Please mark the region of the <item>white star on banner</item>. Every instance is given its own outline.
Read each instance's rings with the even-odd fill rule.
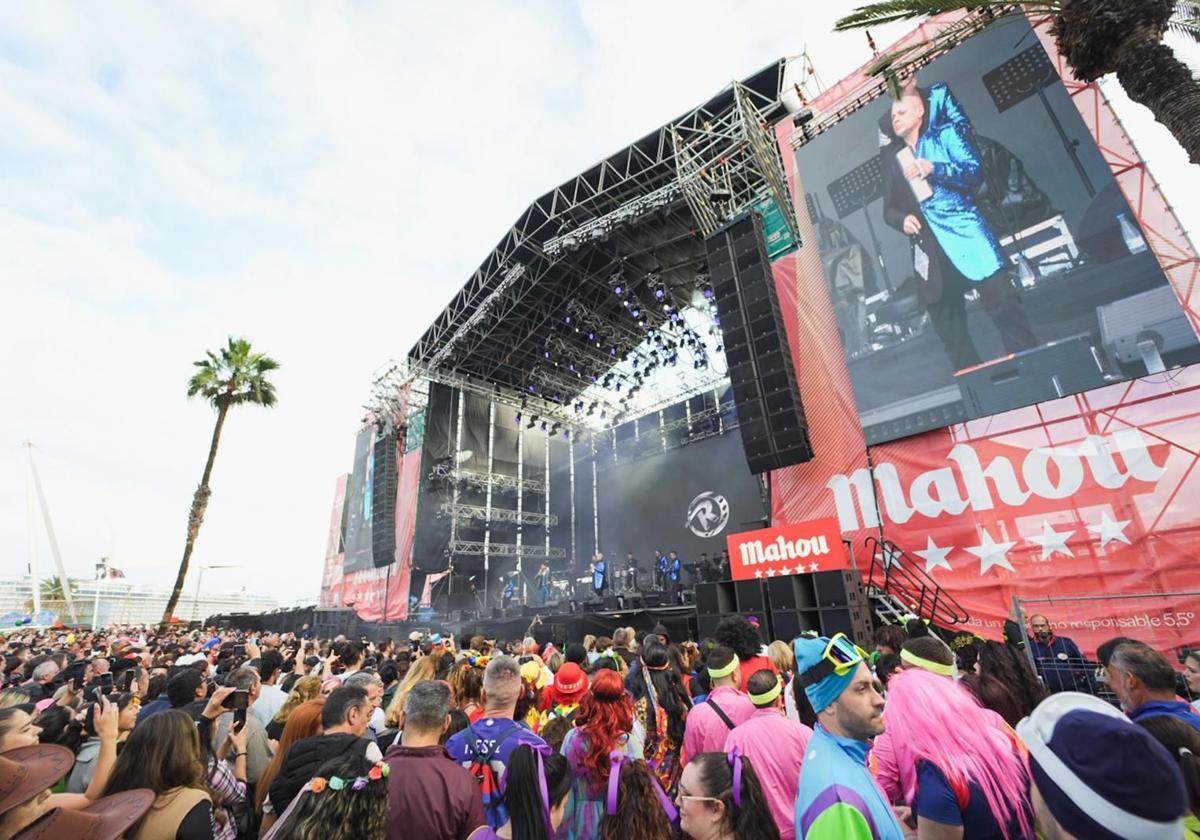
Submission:
[[[1055,553],[1062,553],[1068,556],[1075,556],[1067,544],[1067,540],[1076,532],[1074,530],[1059,532],[1055,531],[1051,524],[1044,520],[1041,535],[1027,537],[1028,541],[1041,546],[1041,561],[1049,560]]]
[[[1010,571],[1016,572],[1006,556],[1006,552],[1016,545],[1015,541],[1009,542],[995,542],[986,528],[981,528],[982,534],[981,545],[963,548],[968,552],[976,555],[981,561],[980,572],[981,576],[994,566],[1000,566]]]
[[[884,570],[889,569],[894,566],[898,569],[902,568],[899,558],[899,552],[894,552],[884,547],[882,554],[882,559]]]
[[[761,579],[763,577],[763,573],[761,569],[757,570],[755,570],[755,578]]]
[[[766,575],[769,577],[773,577],[777,575],[777,570],[773,568],[766,569]]]
[[[819,564],[814,561],[809,566],[809,572],[814,573],[819,571]]]
[[[1130,524],[1131,520],[1112,520],[1106,511],[1102,513],[1101,522],[1097,525],[1088,525],[1087,529],[1098,535],[1101,543],[1100,547],[1104,548],[1109,542],[1118,541],[1127,544],[1131,544],[1130,540],[1124,533],[1124,529]]]
[[[946,558],[949,553],[954,550],[953,546],[943,548],[938,546],[930,535],[927,539],[927,549],[911,552],[925,560],[925,573],[931,573],[935,568],[944,567],[949,571],[953,569]]]

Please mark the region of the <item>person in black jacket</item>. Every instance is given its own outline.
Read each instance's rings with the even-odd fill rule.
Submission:
[[[275,813],[283,814],[292,800],[325,761],[352,750],[360,751],[369,762],[374,763],[383,759],[377,743],[364,737],[371,716],[372,708],[366,689],[354,686],[343,686],[336,689],[326,698],[322,711],[323,734],[298,741],[288,750],[278,774],[270,786],[268,795]]]

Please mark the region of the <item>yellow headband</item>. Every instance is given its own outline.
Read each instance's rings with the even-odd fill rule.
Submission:
[[[710,678],[715,679],[719,679],[731,675],[734,671],[740,667],[740,661],[735,657],[728,665],[717,670],[709,666],[708,671]]]
[[[902,649],[900,653],[901,660],[909,664],[936,674],[949,677],[954,676],[954,666],[939,663],[925,659],[914,654],[907,650]]]
[[[755,706],[764,706],[772,702],[781,695],[782,687],[782,680],[777,678],[776,684],[769,690],[761,694],[748,694],[749,698]]]

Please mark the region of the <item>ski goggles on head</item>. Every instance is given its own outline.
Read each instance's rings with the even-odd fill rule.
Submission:
[[[826,646],[821,660],[798,677],[801,686],[805,687],[819,682],[832,674],[843,676],[853,670],[861,663],[867,660],[868,656],[866,651],[852,642],[844,633],[838,633],[831,637]]]

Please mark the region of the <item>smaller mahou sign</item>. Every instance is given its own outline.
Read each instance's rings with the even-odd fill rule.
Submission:
[[[756,579],[850,568],[849,558],[845,551],[837,519],[831,517],[736,534],[727,537],[732,576],[733,580]]]

